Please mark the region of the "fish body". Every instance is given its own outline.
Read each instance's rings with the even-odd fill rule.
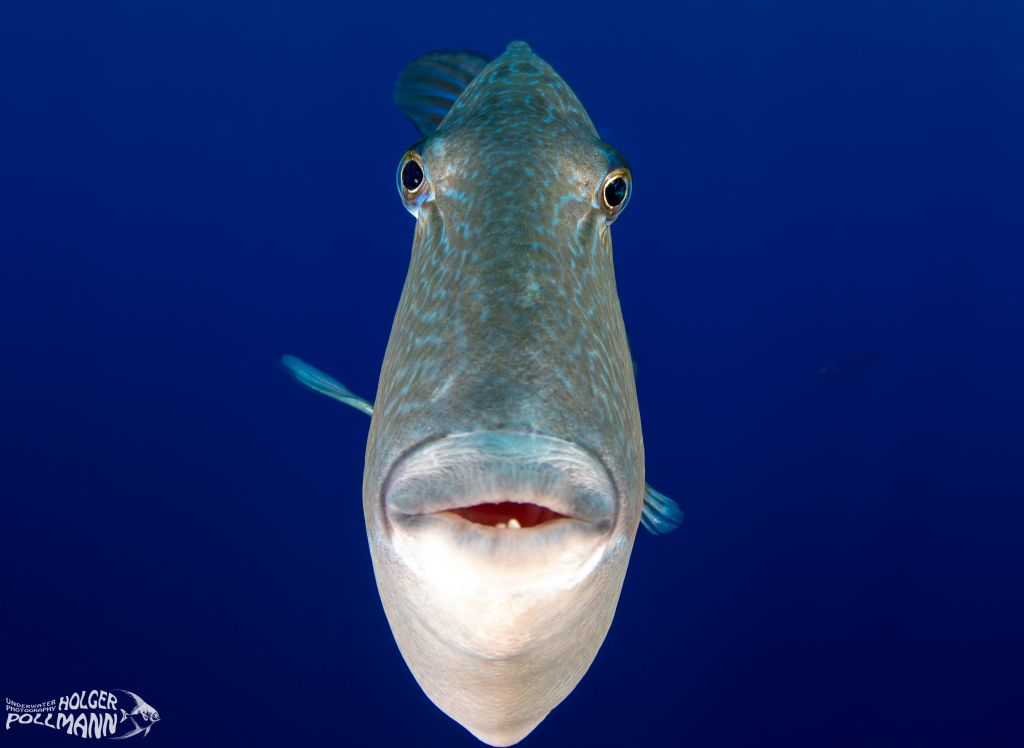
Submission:
[[[590,666],[612,622],[638,524],[658,532],[673,529],[682,516],[674,502],[645,485],[643,443],[633,367],[615,284],[610,227],[628,201],[632,179],[622,154],[601,140],[579,100],[558,74],[520,41],[490,63],[467,53],[437,53],[414,60],[399,80],[395,98],[424,134],[399,162],[398,186],[406,207],[417,218],[410,263],[372,405],[296,358],[284,362],[304,384],[372,415],[363,480],[364,515],[374,572],[384,609],[402,655],[428,698],[485,743],[501,747],[521,741],[574,688]]]
[[[122,689],[118,689],[132,700],[133,704],[130,709],[121,708],[121,715],[120,724],[130,719],[132,723],[132,729],[123,735],[117,736],[111,739],[125,739],[134,736],[141,732],[144,736],[148,736],[150,730],[155,723],[161,719],[156,709],[151,706],[135,693]],[[142,719],[144,725],[139,725],[136,717]]]

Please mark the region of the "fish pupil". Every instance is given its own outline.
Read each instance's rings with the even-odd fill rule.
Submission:
[[[627,186],[625,180],[621,177],[616,177],[605,186],[605,199],[607,204],[611,207],[616,207],[624,201],[627,191]]]
[[[413,160],[409,160],[402,169],[401,177],[402,183],[406,190],[413,192],[420,186],[423,180],[423,172],[419,164]]]

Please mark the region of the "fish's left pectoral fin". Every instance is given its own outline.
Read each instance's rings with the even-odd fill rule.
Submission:
[[[394,100],[401,110],[411,118],[421,133],[425,135],[435,130],[462,92],[490,61],[477,53],[458,51],[440,51],[422,55],[406,66],[399,76],[394,93]]]
[[[350,406],[368,415],[372,415],[373,407],[372,403],[354,394],[338,381],[307,363],[291,355],[283,355],[281,361],[282,365],[302,384],[310,389]]]
[[[665,534],[677,529],[683,519],[683,511],[675,501],[661,493],[648,484],[646,484],[641,516],[641,524],[652,534]]]

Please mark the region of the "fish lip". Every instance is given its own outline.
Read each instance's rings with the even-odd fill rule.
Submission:
[[[618,519],[618,490],[613,476],[599,456],[580,444],[544,434],[515,431],[492,430],[441,435],[422,440],[405,451],[392,465],[383,481],[380,497],[382,512],[388,524],[415,525],[429,517],[490,533],[498,530],[462,518],[453,511],[485,503],[531,503],[557,513],[560,517],[532,527],[524,527],[518,532],[539,532],[555,526],[575,525],[593,531],[610,531]]]

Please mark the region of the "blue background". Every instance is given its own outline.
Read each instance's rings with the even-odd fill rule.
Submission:
[[[369,4],[135,0],[131,2],[5,3],[0,14],[0,571],[0,692],[18,701],[40,701],[81,688],[131,688],[163,714],[146,745],[475,745],[475,740],[428,702],[404,666],[381,611],[367,551],[359,491],[367,418],[295,386],[276,362],[294,352],[371,398],[406,268],[413,226],[394,189],[395,165],[417,133],[390,100],[397,73],[420,52],[465,47],[496,56],[512,38],[526,39],[576,90],[604,138],[625,153],[635,173],[635,196],[614,230],[618,286],[636,357],[650,482],[682,503],[687,519],[674,536],[639,535],[615,623],[588,676],[523,745],[1021,746],[1024,480],[1024,217],[1024,10],[1014,2],[683,2],[668,10],[632,3]],[[862,352],[881,354],[872,366],[826,382],[818,369]],[[16,744],[72,745],[78,740],[37,727],[4,734]]]

